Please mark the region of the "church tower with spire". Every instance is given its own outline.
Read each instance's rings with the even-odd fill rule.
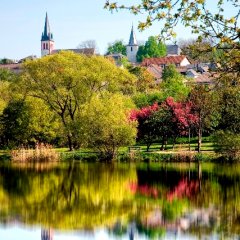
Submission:
[[[132,26],[129,42],[127,46],[127,56],[128,60],[132,63],[136,63],[137,61],[136,57],[138,50],[139,47],[137,42],[133,26]]]
[[[54,49],[54,45],[53,35],[50,30],[50,27],[47,12],[46,15],[44,28],[44,30],[42,34],[41,41],[41,54],[42,58],[43,56],[51,54],[51,53]]]

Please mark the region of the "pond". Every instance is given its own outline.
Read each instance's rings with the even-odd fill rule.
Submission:
[[[9,240],[26,239],[33,240],[61,240],[100,239],[107,240],[124,239],[128,240],[171,239],[240,239],[240,165],[192,164],[162,164],[158,163],[150,164],[106,164],[96,163],[92,164],[73,162],[68,164],[44,165],[29,166],[4,164],[0,165],[0,239]]]

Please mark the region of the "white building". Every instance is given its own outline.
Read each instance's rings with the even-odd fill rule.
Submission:
[[[139,46],[138,45],[135,34],[133,27],[134,26],[132,26],[129,42],[127,46],[127,56],[128,60],[132,63],[136,63],[137,61],[137,59],[136,58]]]

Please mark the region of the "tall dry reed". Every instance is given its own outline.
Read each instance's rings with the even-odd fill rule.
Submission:
[[[25,162],[23,163],[30,162],[54,162],[59,161],[60,158],[59,153],[56,152],[51,145],[47,144],[39,143],[37,143],[34,149],[22,147],[16,150],[12,150],[11,153],[11,157],[12,161],[17,162]]]

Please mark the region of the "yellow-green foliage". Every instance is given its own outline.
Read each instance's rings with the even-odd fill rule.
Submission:
[[[84,132],[80,131],[82,126],[77,124],[80,113],[83,104],[87,104],[91,101],[92,95],[101,93],[104,91],[115,93],[116,92],[121,92],[126,95],[132,94],[135,90],[136,86],[136,78],[126,70],[118,68],[109,60],[100,56],[94,56],[90,57],[73,53],[69,51],[63,51],[58,54],[52,55],[33,61],[26,62],[24,65],[24,73],[19,84],[20,87],[33,96],[41,99],[57,114],[59,119],[62,123],[65,131],[65,134],[68,138],[69,145],[74,142],[77,148],[83,143],[80,141],[82,133]]]
[[[134,167],[127,171],[123,168],[115,168],[114,165],[104,166],[100,164],[96,166],[84,164],[80,166],[70,166],[68,170],[60,167],[57,171],[51,170],[48,172],[44,171],[38,174],[32,170],[27,172],[25,169],[13,169],[5,172],[4,176],[0,178],[0,222],[3,217],[4,212],[6,217],[16,213],[20,217],[22,221],[31,224],[39,224],[60,229],[92,229],[98,226],[109,225],[115,221],[119,217],[124,217],[134,210],[131,202],[134,196],[129,189],[129,183],[136,180],[136,172]],[[6,182],[9,175],[13,176],[11,180]]]
[[[130,98],[125,96],[121,94],[113,94],[105,92],[100,95],[94,95],[91,99],[89,103],[85,105],[83,110],[82,117],[85,125],[84,129],[87,130],[85,135],[84,135],[87,140],[88,145],[99,150],[101,153],[108,154],[113,154],[113,157],[120,146],[129,145],[134,143],[136,135],[136,123],[129,120],[130,111],[134,106]]]

